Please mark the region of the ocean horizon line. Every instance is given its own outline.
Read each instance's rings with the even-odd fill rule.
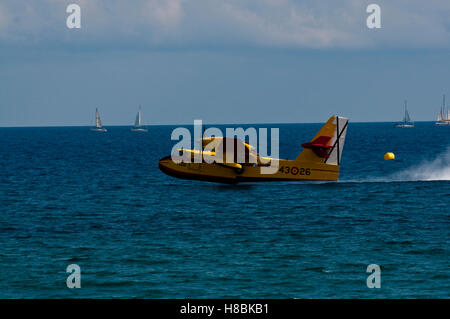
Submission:
[[[323,120],[322,122],[275,122],[271,123],[269,122],[259,123],[255,122],[251,123],[217,123],[203,122],[203,126],[210,126],[214,125],[223,126],[228,125],[232,126],[241,125],[281,125],[304,124],[323,124]],[[12,125],[10,126],[0,126],[0,129],[7,128],[89,128],[96,127],[93,125],[38,125],[18,126]],[[393,124],[400,123],[400,121],[351,121],[351,119],[349,123],[356,124]],[[142,126],[149,127],[174,126],[192,126],[193,123],[179,123],[175,124],[146,124]],[[131,124],[113,124],[111,125],[103,125],[103,127],[135,127]],[[414,121],[414,123],[432,123],[437,122],[434,120],[429,120],[425,121]]]

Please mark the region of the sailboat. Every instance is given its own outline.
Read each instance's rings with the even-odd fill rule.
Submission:
[[[445,94],[443,97],[443,105],[441,106],[437,121],[435,124],[436,125],[450,125],[450,112],[448,108],[447,107],[447,112],[445,112],[446,108],[445,103]]]
[[[404,128],[409,128],[414,127],[414,123],[411,121],[407,108],[407,102],[405,99],[405,112],[403,120],[403,122],[396,125],[395,126],[395,127]]]
[[[102,127],[102,126],[99,113],[98,108],[96,108],[96,126],[93,128],[91,128],[91,131],[104,132],[108,131],[107,130],[106,128]]]
[[[132,130],[130,131],[137,132],[148,132],[148,130],[144,128],[143,129],[142,122],[142,110],[140,106],[137,114],[134,127],[130,129]]]

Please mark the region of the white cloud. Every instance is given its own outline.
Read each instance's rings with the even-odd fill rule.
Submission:
[[[397,1],[393,0],[340,0],[305,1],[285,0],[135,0],[131,2],[120,0],[48,0],[28,1],[4,0],[0,6],[0,40],[3,45],[28,44],[37,45],[58,45],[73,44],[85,47],[106,45],[119,47],[128,46],[171,47],[252,46],[300,48],[450,48],[450,1],[428,0]],[[82,8],[82,30],[69,30],[65,27],[66,5],[76,2]],[[378,3],[382,10],[382,28],[378,30],[366,29],[366,6],[373,2]]]

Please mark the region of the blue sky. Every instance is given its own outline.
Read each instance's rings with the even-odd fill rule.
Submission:
[[[93,125],[95,107],[99,107],[104,125],[132,125],[139,104],[143,107],[146,124],[190,124],[195,119],[202,119],[208,123],[252,123],[323,122],[332,114],[347,116],[353,121],[399,121],[403,114],[403,100],[407,98],[412,120],[435,120],[444,93],[450,94],[450,1],[368,1],[346,0],[339,1],[247,0],[135,0],[132,5],[127,1],[3,0],[0,4],[0,126]],[[69,30],[64,23],[68,14],[64,11],[69,3],[79,3],[82,13],[81,30]],[[382,29],[370,30],[366,27],[366,5],[375,2],[381,6]]]

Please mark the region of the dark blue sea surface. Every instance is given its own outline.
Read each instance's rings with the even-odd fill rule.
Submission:
[[[449,246],[450,214],[450,127],[439,127],[423,122],[410,129],[395,129],[391,123],[350,123],[344,149],[339,182],[281,182],[226,185],[177,179],[164,175],[158,168],[158,159],[169,154],[175,142],[170,139],[172,126],[149,126],[149,133],[133,133],[126,127],[108,127],[108,133],[91,132],[85,127],[37,128],[0,128],[0,298],[94,298],[98,297],[169,298],[448,298],[450,290]],[[280,128],[280,158],[294,159],[301,150],[301,144],[310,140],[322,124],[258,125]],[[70,263],[81,266],[81,289],[68,289],[66,268]],[[381,266],[381,289],[368,289],[366,268],[370,263]],[[383,156],[388,150],[395,153],[396,161],[384,161]]]

